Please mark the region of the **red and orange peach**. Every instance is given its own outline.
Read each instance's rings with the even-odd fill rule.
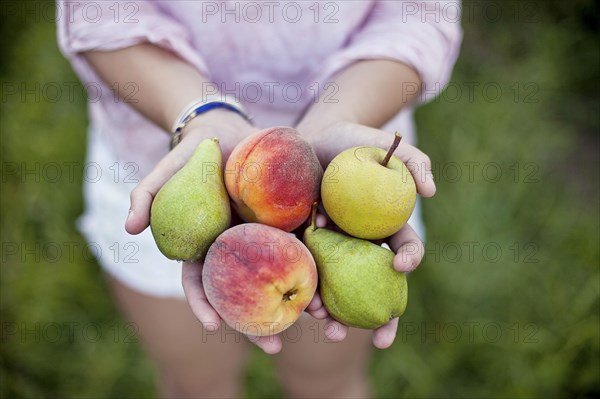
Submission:
[[[231,327],[245,334],[256,336],[274,335],[284,330],[294,323],[311,301],[317,286],[317,272],[314,259],[304,244],[293,235],[276,228],[254,223],[235,226],[227,230],[219,236],[209,249],[204,264],[202,279],[207,299],[223,320]]]
[[[225,170],[225,184],[235,209],[241,218],[247,222],[255,222],[279,228],[286,231],[291,231],[300,226],[309,217],[312,203],[318,199],[323,171],[314,151],[310,145],[295,129],[287,127],[274,127],[256,133],[248,137],[236,146],[228,159]]]

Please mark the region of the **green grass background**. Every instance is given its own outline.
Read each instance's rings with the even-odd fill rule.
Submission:
[[[600,394],[599,339],[599,193],[598,134],[600,113],[599,88],[598,3],[591,0],[570,1],[471,2],[474,12],[464,18],[465,39],[450,87],[440,98],[417,111],[420,145],[432,158],[438,184],[437,197],[423,201],[428,232],[427,257],[417,272],[410,275],[410,302],[393,348],[375,353],[370,370],[376,397],[589,397]],[[83,256],[84,241],[73,225],[82,210],[81,168],[75,168],[73,179],[61,178],[55,183],[29,175],[8,173],[15,164],[84,163],[86,118],[85,102],[80,90],[72,101],[64,96],[56,102],[8,94],[10,86],[78,81],[57,48],[53,22],[10,16],[3,8],[0,32],[2,96],[0,121],[2,170],[1,231],[2,248],[1,289],[0,397],[154,397],[154,368],[114,309],[97,263]],[[275,397],[281,394],[270,358],[255,350],[246,375],[246,397]],[[75,247],[74,257],[50,263],[52,246],[66,243]],[[16,243],[39,253],[42,257],[9,255],[8,246]],[[62,326],[63,335],[57,339],[51,323]],[[66,335],[68,323],[76,323],[73,338]],[[104,335],[93,342],[96,325]],[[477,83],[471,98],[466,90]]]

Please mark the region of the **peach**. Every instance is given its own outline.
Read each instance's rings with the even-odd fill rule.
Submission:
[[[245,334],[256,336],[274,335],[284,330],[294,323],[310,302],[316,290],[318,277],[314,259],[306,247],[294,235],[266,225],[250,223],[235,226],[227,230],[219,236],[209,249],[205,261],[202,276],[203,285],[207,299],[223,320],[231,327]]]
[[[225,170],[225,184],[235,209],[241,218],[247,222],[256,222],[279,228],[286,231],[291,231],[300,226],[310,215],[312,203],[318,199],[323,170],[312,147],[295,129],[287,127],[275,127],[260,131],[248,137],[236,146],[229,157]]]

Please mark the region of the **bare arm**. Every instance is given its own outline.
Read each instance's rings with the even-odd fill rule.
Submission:
[[[179,114],[190,102],[203,96],[203,90],[209,81],[190,65],[168,52],[150,44],[141,44],[129,48],[107,52],[86,52],[84,56],[103,80],[111,86],[123,87],[127,83],[133,82],[139,89],[134,102],[129,104],[168,133]],[[217,109],[200,115],[188,124],[184,130],[181,142],[160,161],[149,175],[145,177],[131,193],[131,205],[125,228],[130,234],[138,234],[148,227],[150,220],[150,208],[155,195],[171,176],[184,166],[199,142],[207,138],[219,136],[223,154],[223,160],[227,159],[233,148],[240,140],[256,130],[247,121],[237,114],[226,110]],[[182,283],[189,305],[196,316],[208,330],[213,330],[220,325],[220,317],[208,302],[201,282],[202,262],[184,262],[182,270]],[[255,337],[251,341],[268,353],[278,352],[281,348],[281,338]]]
[[[126,84],[132,82],[136,85],[138,91],[130,105],[136,109],[154,123],[168,132],[177,116],[186,105],[203,94],[202,90],[209,82],[198,70],[169,52],[149,43],[145,43],[109,52],[91,51],[83,54],[86,59],[104,81],[111,86],[116,83],[116,87],[122,87]]]
[[[402,107],[413,99],[421,84],[418,74],[414,70],[402,63],[386,60],[359,61],[340,73],[334,80],[339,89],[335,96],[337,103],[327,103],[319,101],[311,107],[303,117],[302,126],[309,128],[319,128],[341,120],[372,127],[380,127],[392,117],[398,113]],[[403,91],[404,87],[411,90]]]
[[[130,105],[167,132],[171,130],[172,126],[182,109],[192,101],[202,97],[210,82],[195,68],[171,53],[152,44],[145,43],[109,52],[91,51],[83,54],[86,59],[106,83],[112,87],[122,87],[132,82],[136,85],[138,92]],[[245,135],[254,130],[242,117],[233,112],[222,110],[214,110],[194,118],[184,130],[184,138],[179,145],[157,164],[156,168],[131,192],[131,205],[129,217],[126,223],[126,230],[134,235],[140,233],[149,225],[150,209],[153,198],[165,182],[184,165],[199,142],[208,137],[219,136],[225,160],[233,148]]]

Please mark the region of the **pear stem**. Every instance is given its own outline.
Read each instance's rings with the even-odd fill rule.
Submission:
[[[318,202],[316,201],[315,201],[312,206],[311,215],[311,222],[310,227],[313,231],[316,230],[316,218],[318,206]]]
[[[386,167],[394,152],[397,148],[402,138],[401,134],[397,131],[395,134],[394,140],[384,159],[381,164],[382,166]]]

